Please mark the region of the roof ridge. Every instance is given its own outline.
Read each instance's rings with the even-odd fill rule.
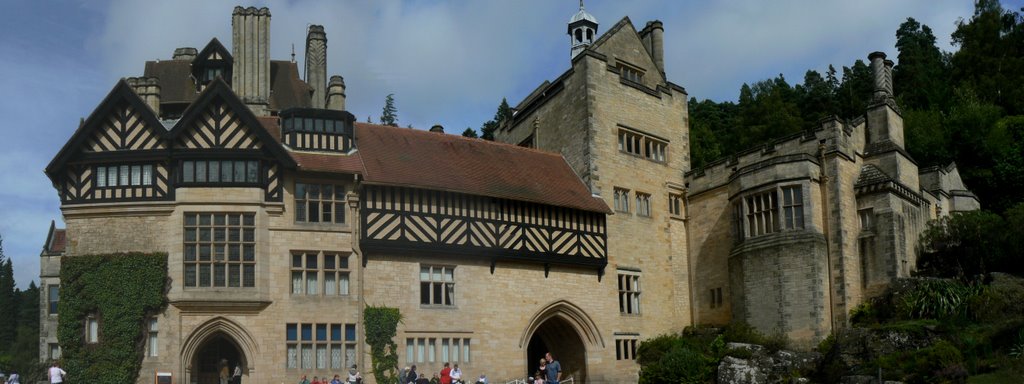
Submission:
[[[491,145],[507,147],[516,150],[531,152],[539,154],[557,157],[563,157],[561,153],[542,150],[537,148],[525,147],[509,143],[487,140],[479,138],[471,138],[453,134],[442,133],[443,136],[427,136],[430,135],[438,135],[438,133],[414,128],[405,128],[383,125],[361,122],[354,122],[357,124],[378,128],[395,129],[407,131],[417,132],[417,134],[422,134],[426,137],[442,137],[465,141],[469,143],[477,143],[485,145]]]

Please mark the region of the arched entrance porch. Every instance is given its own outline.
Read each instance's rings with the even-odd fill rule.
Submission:
[[[242,383],[253,383],[258,382],[253,359],[258,355],[258,346],[249,334],[238,324],[224,317],[216,317],[196,328],[186,340],[182,347],[181,356],[183,384],[218,384],[221,368],[226,366],[230,375],[234,370],[236,366],[242,369]]]
[[[560,300],[547,305],[532,318],[519,343],[526,355],[526,374],[531,375],[538,369],[539,361],[547,352],[551,352],[560,363],[563,370],[563,379],[572,376],[576,383],[586,383],[588,375],[587,358],[588,351],[603,348],[603,341],[593,321],[578,307],[568,301]]]

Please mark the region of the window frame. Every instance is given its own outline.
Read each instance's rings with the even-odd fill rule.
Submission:
[[[60,284],[47,284],[47,308],[49,316],[55,316],[58,314],[59,306],[60,288]],[[56,299],[53,297],[56,296]]]
[[[634,193],[636,205],[636,212],[637,216],[646,217],[652,217],[651,202],[652,195],[648,193],[644,193],[639,191]]]
[[[809,202],[805,197],[807,193],[803,183],[789,183],[770,187],[744,193],[734,200],[732,205],[735,236],[735,241],[739,243],[745,240],[785,231],[797,231],[806,230],[808,223],[806,215]],[[791,221],[787,221],[787,213],[791,213]],[[789,204],[786,204],[788,198]]]
[[[644,75],[646,71],[636,66],[632,65],[619,61],[617,65],[621,79],[629,81],[635,83],[642,84]]]
[[[262,187],[264,183],[263,176],[267,166],[257,159],[245,158],[210,159],[195,158],[183,159],[178,162],[177,183],[184,187],[208,187],[212,186],[227,187]],[[231,175],[231,181],[223,181],[225,175]],[[238,171],[238,165],[243,165],[242,171]],[[230,169],[229,173],[225,173],[224,169]],[[202,168],[202,177],[200,178],[200,170]],[[210,166],[217,163],[216,167]],[[224,165],[231,165],[229,168]],[[241,177],[241,181],[236,180]]]
[[[667,164],[669,159],[669,140],[664,139],[620,124],[617,127],[617,149],[622,153],[647,160],[659,164]]]
[[[684,198],[682,193],[668,192],[668,209],[670,216],[677,217],[683,217]]]
[[[284,339],[286,347],[285,352],[284,366],[286,370],[299,370],[340,371],[353,364],[359,359],[359,346],[360,342],[357,323],[334,323],[286,322]],[[304,365],[303,351],[310,350],[310,361],[308,367]],[[333,351],[340,351],[339,365],[334,364]],[[320,366],[320,351],[324,351],[324,366]],[[289,355],[293,350],[295,354],[294,364]],[[309,329],[309,336],[307,339],[305,329]],[[320,330],[324,330],[321,337]],[[351,359],[348,357],[351,350]]]
[[[101,339],[100,321],[96,314],[88,314],[84,320],[84,336],[83,341],[87,344],[98,344]]]
[[[292,193],[295,215],[293,219],[294,223],[304,225],[348,225],[348,199],[349,185],[325,182],[295,181]],[[324,207],[330,207],[331,211],[329,221],[324,220]],[[315,198],[310,197],[310,186],[315,186],[319,196]],[[310,221],[313,205],[316,204],[316,221]],[[332,191],[329,198],[325,199],[324,194],[325,187],[330,187]],[[300,188],[303,192],[301,198],[299,193]]]
[[[456,291],[457,276],[455,272],[456,266],[439,264],[421,264],[419,269],[420,295],[420,308],[457,308]],[[436,270],[440,270],[440,280],[435,280],[435,276],[438,276]],[[424,270],[428,272],[424,281]],[[450,280],[445,279],[450,275]],[[441,290],[438,294],[437,289]]]
[[[626,213],[630,213],[630,190],[625,188],[615,187],[613,189],[613,207],[615,212]]]
[[[290,253],[291,258],[289,272],[290,287],[289,291],[291,296],[324,297],[347,297],[351,295],[351,253],[339,251],[303,251],[295,250]],[[309,293],[309,281],[308,274],[315,274],[316,293]],[[334,275],[334,293],[328,293],[328,275]],[[308,256],[314,256],[317,261],[315,268],[310,268],[308,262]],[[300,289],[296,292],[295,277],[298,272]],[[334,268],[328,268],[328,258],[333,259]],[[342,292],[342,281],[344,281],[344,292]],[[296,260],[300,261],[297,267]]]
[[[182,219],[182,275],[182,286],[186,289],[251,289],[256,287],[257,249],[257,229],[255,212],[214,212],[196,211],[184,213]],[[217,285],[219,265],[223,276],[223,285]],[[208,284],[204,286],[202,281],[204,269],[207,269]],[[233,275],[237,275],[237,285],[232,285]],[[209,250],[204,261],[204,249]],[[193,275],[189,278],[190,268]],[[216,236],[223,236],[219,241]],[[204,233],[208,236],[204,241]],[[209,219],[204,222],[204,217]]]
[[[639,334],[628,334],[623,333],[621,334],[614,334],[616,361],[636,361],[636,353],[640,339]]]
[[[620,315],[637,316],[642,314],[642,293],[641,272],[636,270],[618,269],[617,274],[618,299],[619,303]]]
[[[156,180],[154,171],[154,164],[150,163],[120,163],[114,164],[93,165],[92,184],[97,188],[127,188],[150,187],[156,185]],[[142,177],[148,173],[148,177]]]
[[[442,334],[437,335],[407,336],[405,340],[405,350],[404,357],[406,365],[438,363],[448,362],[466,365],[472,362],[472,337],[447,336]]]
[[[149,318],[147,321],[147,334],[146,357],[159,357],[159,346],[158,342],[159,338],[159,323],[158,318],[154,316]]]

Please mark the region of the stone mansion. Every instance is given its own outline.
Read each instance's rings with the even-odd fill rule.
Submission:
[[[65,229],[51,226],[41,258],[41,360],[59,359],[61,350],[57,334],[61,260],[79,255],[158,251],[168,255],[168,305],[155,317],[138,320],[146,334],[139,383],[152,382],[155,371],[172,375],[180,383],[215,383],[220,358],[243,368],[244,383],[292,383],[301,375],[334,376],[355,365],[371,376],[362,312],[366,304],[398,307],[404,317],[396,338],[401,366],[416,364],[428,377],[446,362],[458,363],[468,377],[517,378],[532,372],[543,352],[552,351],[575,382],[617,383],[637,381],[636,348],[641,340],[695,325],[744,321],[767,333],[780,332],[807,346],[846,324],[849,311],[896,278],[907,276],[915,269],[917,238],[929,219],[980,206],[953,166],[921,168],[905,150],[902,116],[892,97],[891,62],[879,51],[868,56],[875,76],[874,101],[857,120],[824,120],[820,126],[691,170],[686,90],[665,77],[663,24],[652,20],[639,29],[626,17],[599,34],[597,19],[581,8],[568,22],[570,61],[565,73],[538,86],[495,131],[496,143],[447,134],[438,126],[426,131],[359,123],[347,109],[344,78],[327,74],[325,27],[308,26],[303,63],[269,58],[270,10],[235,7],[230,48],[213,38],[203,49],[177,48],[170,59],[146,62],[142,76],[121,79],[76,130],[44,171],[58,191]],[[84,341],[102,344],[102,323],[86,322]]]

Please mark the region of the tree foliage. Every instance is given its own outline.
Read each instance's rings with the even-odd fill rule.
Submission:
[[[471,138],[479,138],[479,136],[477,132],[473,129],[471,127],[467,127],[462,133],[461,135],[464,137]]]
[[[380,119],[380,124],[398,127],[398,113],[397,108],[395,104],[394,94],[388,94],[386,97],[385,102]]]
[[[64,258],[61,268],[61,297],[58,332],[65,369],[74,373],[77,382],[121,384],[136,382],[143,356],[144,331],[147,318],[159,312],[166,304],[167,270],[167,254],[128,253],[124,254],[87,255]],[[88,315],[98,319],[99,329],[98,343],[86,344],[83,326]]]
[[[5,256],[3,252],[3,240],[0,236],[0,354],[10,351],[10,348],[14,343],[16,337],[18,309],[16,299],[15,284],[11,259]]]
[[[486,122],[481,126],[480,133],[480,138],[493,141],[494,139],[494,131],[499,128],[502,123],[511,120],[513,114],[511,108],[507,102],[506,98],[502,98],[502,100],[496,111],[494,118]]]
[[[397,325],[403,320],[399,310],[400,309],[380,306],[367,306],[363,311],[366,337],[366,341],[370,348],[372,371],[377,383],[398,383],[398,365],[397,346],[394,341],[397,331]]]
[[[921,236],[921,254],[918,260],[918,273],[926,276],[956,278],[964,280],[970,280],[991,272],[1001,272],[1024,275],[1024,268],[1019,261],[1019,250],[1024,243],[1024,202],[1006,211],[1003,216],[987,211],[957,212],[929,223],[928,227]]]

